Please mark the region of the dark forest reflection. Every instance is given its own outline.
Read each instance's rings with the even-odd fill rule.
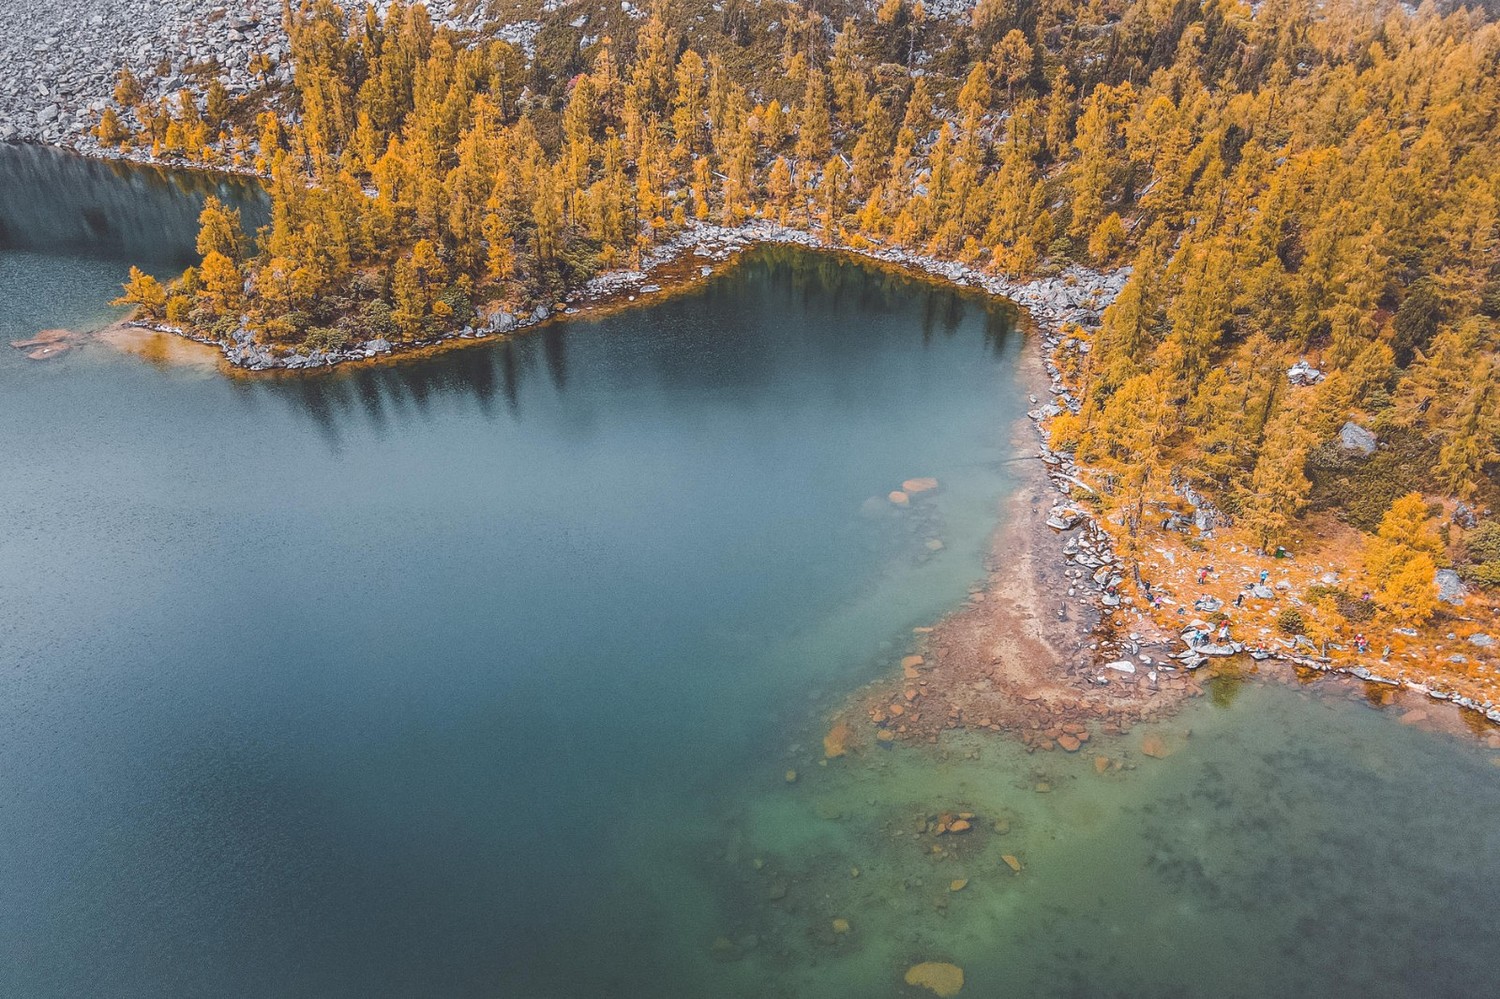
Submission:
[[[132,262],[166,269],[183,267],[196,262],[195,239],[202,201],[211,194],[240,209],[250,231],[268,221],[268,205],[259,184],[253,180],[206,173],[164,170],[152,167],[87,159],[47,148],[28,146],[0,146],[0,251],[21,250]]]
[[[925,346],[960,335],[970,316],[982,316],[984,351],[1000,357],[1019,330],[1017,308],[972,292],[869,269],[853,261],[796,248],[758,247],[734,272],[688,294],[603,319],[556,322],[510,339],[452,349],[440,354],[319,373],[253,377],[242,384],[257,397],[272,396],[313,421],[335,446],[347,421],[362,421],[378,432],[395,413],[423,417],[436,399],[470,401],[489,418],[526,419],[528,398],[567,396],[573,378],[604,379],[626,392],[703,388],[752,392],[769,384],[792,355],[815,355],[832,364],[847,346],[840,338],[867,336],[910,336]],[[744,320],[765,315],[800,310],[795,322],[775,323],[770,335]],[[910,315],[910,325],[872,333],[871,318]],[[630,348],[620,349],[621,334],[629,334]]]

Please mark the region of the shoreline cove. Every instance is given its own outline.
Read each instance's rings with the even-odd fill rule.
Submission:
[[[127,319],[105,326],[96,335],[138,330],[163,334],[213,349],[230,373],[310,372],[415,358],[526,333],[559,319],[597,319],[618,311],[662,302],[738,265],[741,255],[760,246],[785,246],[843,258],[1011,302],[1030,316],[1041,344],[1040,356],[1024,353],[1033,439],[1019,424],[1013,437],[1019,457],[1043,464],[1010,498],[1011,511],[997,529],[981,590],[921,637],[912,650],[940,663],[917,687],[915,701],[943,688],[944,718],[923,711],[892,726],[890,717],[874,722],[879,731],[900,730],[901,739],[931,738],[936,727],[1006,728],[994,720],[1005,713],[972,705],[972,687],[997,679],[997,666],[1049,649],[1056,663],[1048,676],[1028,669],[1002,680],[1031,707],[1011,714],[1017,737],[1033,748],[1072,748],[1085,717],[1102,721],[1106,733],[1170,710],[1204,688],[1193,676],[1208,660],[1147,617],[1121,635],[1107,612],[1129,606],[1133,598],[1113,592],[1123,583],[1110,527],[1072,498],[1075,487],[1090,492],[1089,470],[1049,447],[1047,425],[1052,417],[1078,408],[1055,361],[1073,326],[1095,329],[1131,274],[1128,266],[1106,274],[1073,264],[1054,277],[1015,282],[960,263],[890,246],[859,247],[825,241],[814,233],[757,219],[732,227],[696,222],[649,252],[640,270],[607,270],[571,292],[559,310],[541,306],[524,316],[497,313],[486,327],[467,327],[416,342],[367,341],[350,350],[278,356],[252,342],[248,329],[229,340],[216,340],[173,325]],[[1500,726],[1500,707],[1442,689],[1441,673],[1414,678],[1386,676],[1362,664],[1337,664],[1297,652],[1267,649],[1262,642],[1252,658],[1446,703]],[[1032,584],[1028,593],[1001,560],[1018,551]],[[1180,487],[1187,504],[1219,516],[1208,501]],[[907,694],[907,676],[891,679],[896,702]],[[1091,625],[1083,629],[1067,617],[1068,600]],[[882,710],[872,701],[854,713],[873,720]],[[998,615],[986,615],[984,600],[1010,608]],[[118,161],[79,150],[63,149],[74,156]],[[1243,644],[1225,662],[1252,656]],[[986,640],[1009,649],[980,648]],[[1143,574],[1137,585],[1158,583]]]
[[[220,350],[230,366],[248,371],[315,371],[346,364],[410,356],[527,331],[559,318],[594,318],[618,309],[654,303],[687,290],[734,263],[739,254],[758,246],[791,246],[897,269],[907,275],[1007,299],[1026,311],[1042,330],[1060,331],[1067,323],[1094,326],[1129,278],[1129,267],[1105,274],[1072,264],[1055,277],[1013,282],[966,265],[894,247],[861,248],[842,243],[828,243],[813,234],[760,219],[729,227],[695,221],[672,239],[651,249],[640,270],[614,270],[601,273],[568,294],[561,309],[540,304],[524,316],[497,311],[483,327],[468,326],[421,340],[394,342],[376,338],[342,350],[280,356],[253,342],[250,331],[243,328],[230,339],[216,339],[173,324],[133,319],[121,320],[120,326],[173,335]]]

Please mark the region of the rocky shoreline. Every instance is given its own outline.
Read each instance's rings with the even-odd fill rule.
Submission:
[[[823,241],[817,235],[756,219],[734,228],[695,222],[674,238],[652,249],[639,270],[615,270],[598,275],[551,307],[544,304],[516,313],[500,310],[489,313],[481,326],[470,325],[435,336],[407,342],[376,337],[342,350],[278,353],[254,340],[252,331],[243,326],[227,339],[214,339],[176,325],[130,320],[128,326],[179,336],[220,349],[231,365],[253,371],[315,369],[425,350],[453,343],[514,334],[556,318],[670,293],[708,276],[742,252],[759,244],[793,246],[856,256],[1009,299],[1026,308],[1041,329],[1057,329],[1069,323],[1094,324],[1128,278],[1128,269],[1104,274],[1075,265],[1056,276],[1015,283],[962,264],[891,247],[861,248]],[[700,264],[684,270],[680,265],[695,260]]]

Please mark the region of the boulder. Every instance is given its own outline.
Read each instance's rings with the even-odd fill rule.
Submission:
[[[1378,443],[1377,435],[1349,420],[1341,428],[1339,432],[1340,449],[1347,451],[1356,452],[1366,456],[1374,454]]]
[[[1464,530],[1471,530],[1477,527],[1478,520],[1474,510],[1464,503],[1459,503],[1455,508],[1451,520],[1452,524]]]
[[[1081,515],[1077,510],[1064,506],[1058,506],[1051,509],[1045,522],[1048,526],[1060,531],[1070,530],[1078,525]]]
[[[1438,597],[1441,601],[1455,605],[1462,605],[1467,594],[1463,581],[1456,570],[1450,569],[1441,569],[1436,572],[1435,581],[1438,587]]]
[[[1496,643],[1495,638],[1485,633],[1479,633],[1469,637],[1468,642],[1475,646],[1483,648],[1493,647]]]

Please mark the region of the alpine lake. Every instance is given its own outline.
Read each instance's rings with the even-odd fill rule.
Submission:
[[[864,684],[894,671],[912,636],[967,596],[1018,474],[1014,424],[1027,406],[1019,359],[1036,348],[1005,304],[806,251],[762,249],[687,293],[596,320],[563,320],[518,337],[389,363],[299,375],[230,375],[211,352],[161,336],[85,337],[47,361],[0,348],[0,994],[12,997],[506,997],[891,997],[931,995],[902,981],[923,960],[962,966],[965,997],[1493,996],[1500,887],[1500,760],[1493,748],[1397,724],[1355,688],[1220,679],[1172,720],[1067,753],[1028,754],[1004,736],[955,733],[936,746],[875,748],[822,763],[826,717]],[[80,160],[37,148],[0,147],[0,341],[103,328],[130,263],[165,276],[192,261],[196,211],[209,192],[264,215],[258,189],[236,181]],[[946,809],[974,812],[976,832],[936,857],[913,824]],[[883,497],[911,476],[936,476],[942,489],[897,511]],[[1162,760],[1139,753],[1148,732],[1180,749]],[[1095,754],[1129,762],[1098,774]]]

